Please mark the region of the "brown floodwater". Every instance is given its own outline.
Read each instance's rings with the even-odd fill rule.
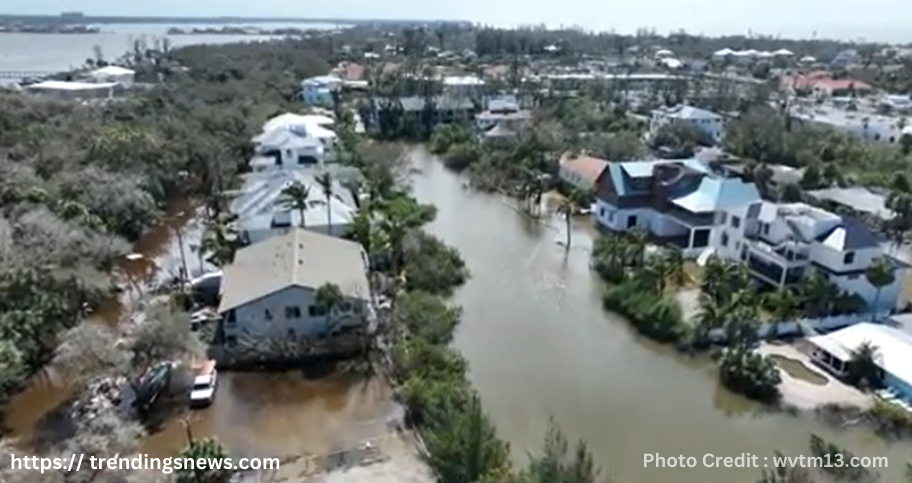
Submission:
[[[601,285],[587,266],[593,231],[586,217],[575,220],[569,252],[557,243],[565,238],[563,220],[544,226],[520,216],[507,199],[465,189],[461,180],[419,149],[413,157],[421,172],[414,176],[414,192],[421,201],[437,205],[439,214],[429,230],[460,250],[472,273],[471,281],[454,296],[465,312],[454,342],[470,362],[470,377],[502,437],[509,441],[518,463],[525,462],[527,453],[539,448],[550,417],[554,417],[571,439],[585,438],[603,472],[621,483],[754,483],[761,469],[715,468],[643,468],[644,453],[672,456],[735,456],[747,452],[768,458],[777,449],[789,456],[807,454],[810,434],[818,434],[863,456],[889,456],[890,468],[878,470],[889,481],[898,481],[904,463],[912,454],[912,443],[888,444],[864,429],[835,429],[806,414],[796,416],[768,412],[718,386],[714,363],[705,358],[686,358],[636,335],[624,320],[601,309]],[[309,381],[297,373],[276,374],[224,374],[214,406],[191,414],[192,432],[218,436],[238,452],[281,455],[323,451],[375,434],[390,409],[390,390],[383,382],[336,379]],[[44,375],[7,407],[6,415],[16,434],[33,436],[44,415],[64,398]],[[172,453],[185,444],[185,429],[175,420],[147,439],[142,451],[154,454]],[[166,241],[174,237],[160,233],[161,245],[149,244],[149,253],[174,251]]]
[[[281,455],[320,454],[376,436],[385,430],[385,417],[392,412],[391,388],[381,379],[359,379],[341,376],[313,380],[298,371],[274,374],[250,373],[224,373],[220,375],[219,389],[213,405],[206,409],[186,412],[153,429],[139,450],[152,456],[171,456],[187,443],[187,425],[194,436],[214,436],[228,445],[236,454],[271,456]],[[114,274],[126,286],[122,298],[103,305],[92,316],[113,326],[126,315],[126,308],[141,290],[179,274],[185,259],[189,273],[198,273],[202,262],[196,252],[202,230],[190,203],[177,203],[161,223],[148,231],[135,245],[134,252],[145,255],[142,259],[121,261]],[[7,435],[26,447],[38,445],[42,441],[53,440],[59,429],[57,414],[72,392],[49,370],[37,376],[2,409]],[[179,240],[183,240],[183,258]]]

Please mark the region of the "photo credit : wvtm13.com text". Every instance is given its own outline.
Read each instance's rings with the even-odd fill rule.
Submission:
[[[750,453],[742,453],[736,456],[725,456],[709,453],[700,456],[668,455],[661,455],[657,453],[645,453],[643,458],[644,468],[693,468],[697,467],[710,468],[778,468],[782,467],[821,468],[888,468],[888,457],[862,457],[854,456],[847,458],[840,454],[817,456],[762,456]]]

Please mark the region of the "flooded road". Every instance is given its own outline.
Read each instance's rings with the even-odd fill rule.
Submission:
[[[912,452],[910,443],[888,445],[866,430],[836,431],[807,415],[763,414],[758,407],[718,387],[714,364],[706,360],[683,358],[634,334],[623,320],[601,310],[600,285],[587,266],[593,231],[587,219],[577,221],[569,254],[556,241],[564,239],[562,221],[548,227],[521,217],[503,198],[466,190],[458,177],[419,151],[415,160],[423,172],[415,175],[415,194],[421,201],[437,205],[439,215],[429,230],[460,250],[473,276],[454,298],[465,310],[455,343],[470,362],[471,378],[502,437],[509,441],[519,463],[539,447],[551,415],[573,439],[585,438],[604,472],[620,483],[754,483],[760,469],[643,468],[644,452],[672,456],[735,456],[747,452],[760,455],[760,464],[777,449],[789,456],[806,455],[809,436],[814,432],[864,456],[890,456],[890,468],[879,470],[887,482],[897,481]],[[300,374],[223,374],[218,396],[210,409],[190,413],[193,435],[215,435],[240,454],[283,455],[324,452],[378,434],[390,409],[390,389],[383,382],[339,379],[308,381]],[[46,412],[59,404],[66,395],[44,376],[6,407],[7,425],[27,441]],[[183,423],[175,420],[148,438],[141,450],[152,455],[172,454],[186,443]],[[144,254],[155,255],[175,250],[173,227],[156,234],[159,242],[144,237]],[[130,275],[144,280],[175,268],[147,267]],[[197,257],[191,249],[185,249],[189,266]],[[186,245],[192,244],[192,227],[183,236]]]
[[[502,198],[466,190],[457,176],[446,171],[439,162],[417,154],[421,175],[416,175],[415,194],[419,200],[437,205],[439,215],[429,230],[460,250],[473,275],[468,284],[455,295],[465,312],[455,343],[469,361],[471,378],[502,437],[509,441],[519,462],[539,448],[550,416],[555,418],[571,439],[585,438],[604,472],[620,483],[754,483],[760,469],[643,468],[643,453],[702,457],[709,452],[719,456],[737,456],[745,452],[760,454],[760,464],[777,449],[790,456],[809,455],[807,444],[813,432],[865,456],[890,456],[890,468],[879,472],[894,482],[912,453],[912,444],[887,446],[871,433],[860,431],[833,431],[809,415],[759,414],[756,406],[718,387],[714,364],[708,361],[682,358],[637,336],[622,319],[601,310],[600,285],[587,266],[592,230],[589,219],[578,220],[569,254],[556,242],[564,238],[563,220],[548,228],[524,219]]]

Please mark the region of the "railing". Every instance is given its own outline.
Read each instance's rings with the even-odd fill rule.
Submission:
[[[0,71],[0,79],[11,79],[15,80],[19,79],[47,77],[59,73],[52,71]]]
[[[817,335],[822,332],[830,331],[863,322],[868,322],[874,320],[884,320],[891,314],[887,312],[880,312],[876,314],[869,312],[815,318],[802,318],[776,323],[762,323],[757,330],[759,338],[764,338],[768,336],[771,330],[776,329],[776,337],[782,337],[794,335]],[[710,334],[711,339],[718,342],[724,341],[726,337],[724,329],[711,329]]]

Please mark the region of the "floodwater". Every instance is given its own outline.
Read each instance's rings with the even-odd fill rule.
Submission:
[[[471,379],[502,437],[509,441],[519,463],[539,448],[552,415],[571,439],[584,438],[605,473],[621,483],[753,483],[761,469],[711,468],[643,468],[644,453],[672,456],[736,456],[748,452],[760,455],[759,464],[777,449],[788,455],[807,455],[809,436],[814,432],[861,455],[890,457],[890,467],[880,473],[897,480],[905,461],[912,458],[912,445],[906,443],[889,446],[867,431],[834,431],[808,415],[794,416],[758,412],[758,407],[718,387],[714,364],[704,359],[688,359],[638,337],[621,318],[601,310],[600,284],[587,267],[593,229],[588,219],[577,219],[570,252],[557,243],[565,238],[563,220],[546,227],[523,218],[501,197],[468,191],[457,177],[421,151],[414,154],[422,174],[416,176],[415,193],[419,200],[437,205],[439,215],[429,230],[460,250],[472,273],[471,280],[455,297],[465,312],[454,343],[469,360]]]
[[[762,412],[759,407],[718,387],[714,364],[705,359],[687,359],[635,335],[622,319],[601,310],[600,285],[587,266],[593,231],[587,219],[576,220],[570,252],[557,243],[565,238],[562,220],[548,227],[520,216],[507,199],[464,189],[461,180],[419,149],[412,156],[421,172],[414,176],[414,191],[419,200],[438,206],[438,217],[429,230],[460,250],[473,275],[455,297],[465,313],[454,343],[470,361],[470,377],[502,437],[510,442],[518,463],[539,448],[550,417],[554,417],[571,439],[585,439],[605,473],[620,483],[753,483],[761,469],[713,468],[643,468],[644,453],[693,456],[702,461],[703,455],[732,456],[754,452],[763,461],[777,449],[790,456],[805,455],[812,432],[846,447],[860,456],[890,456],[890,468],[879,470],[890,481],[897,480],[912,451],[910,443],[889,445],[865,430],[836,430],[809,416]],[[215,435],[240,454],[278,455],[325,452],[379,434],[390,409],[390,389],[383,382],[337,379],[310,381],[297,373],[276,374],[224,374],[214,406],[189,414],[194,435]],[[48,377],[41,377],[6,409],[7,423],[27,441],[42,425],[44,414],[64,397]],[[142,451],[155,455],[171,454],[185,444],[185,431],[181,421],[173,421],[147,439]],[[160,241],[143,245],[150,256],[170,252],[174,261],[173,226],[156,235]],[[192,223],[184,232],[185,243],[193,239]],[[195,256],[187,250],[188,266]],[[134,276],[148,278],[151,270]]]
[[[101,30],[98,34],[44,34],[22,33],[0,33],[0,71],[24,71],[35,72],[68,70],[82,65],[87,58],[94,58],[96,49],[100,52],[105,60],[112,60],[133,49],[134,42],[141,41],[150,48],[154,47],[166,37],[172,47],[200,44],[217,44],[268,40],[274,37],[251,35],[221,35],[217,34],[195,35],[167,35],[168,24],[111,24],[100,26]],[[332,29],[336,25],[309,24],[265,23],[255,25],[264,29],[294,28],[305,29]],[[218,27],[214,25],[174,25],[183,29]]]
[[[187,444],[187,424],[194,436],[215,436],[229,446],[235,454],[250,456],[296,456],[304,454],[325,454],[386,432],[386,417],[392,412],[391,389],[383,380],[338,376],[311,381],[298,371],[277,374],[225,373],[220,375],[219,390],[212,406],[203,410],[189,411],[153,430],[139,450],[152,456],[170,456]],[[148,231],[133,249],[146,258],[121,263],[116,276],[134,291],[125,293],[122,304],[112,302],[94,315],[106,323],[114,324],[124,316],[124,306],[134,299],[136,291],[176,276],[185,262],[190,273],[198,273],[202,262],[197,254],[201,232],[196,212],[189,204],[176,204],[162,224]],[[72,392],[49,371],[36,378],[3,409],[4,424],[9,430],[7,435],[27,446],[54,438],[55,425],[54,410],[61,407]]]

